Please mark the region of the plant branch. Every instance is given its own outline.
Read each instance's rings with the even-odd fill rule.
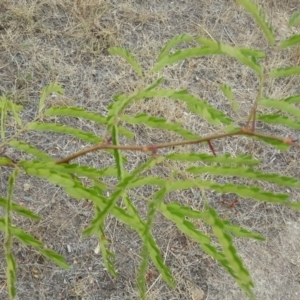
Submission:
[[[114,145],[106,143],[100,143],[88,148],[84,149],[62,159],[57,161],[56,164],[68,163],[72,160],[92,152],[100,150],[109,149],[115,149],[131,151],[136,151],[149,152],[153,153],[153,149],[157,150],[158,149],[167,148],[186,145],[197,144],[205,142],[208,142],[212,140],[235,136],[238,135],[244,135],[272,139],[286,144],[300,147],[300,144],[295,144],[291,138],[283,138],[256,132],[254,132],[250,129],[247,126],[236,131],[230,133],[216,134],[194,140],[190,140],[176,141],[171,142],[152,145],[141,146],[137,145]]]

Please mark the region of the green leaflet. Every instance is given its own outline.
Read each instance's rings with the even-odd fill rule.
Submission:
[[[236,236],[240,237],[251,238],[263,241],[266,239],[264,237],[257,233],[246,230],[246,229],[236,225],[231,224],[227,221],[226,220],[222,220],[224,230]]]
[[[266,143],[267,143],[277,148],[278,150],[285,151],[289,149],[290,145],[286,144],[283,143],[283,142],[269,138],[261,137],[254,137],[254,138],[265,142]]]
[[[64,92],[64,90],[61,85],[60,85],[56,83],[52,83],[45,87],[44,87],[41,93],[41,97],[39,103],[39,110],[38,108],[39,113],[44,109],[45,105],[45,101],[48,96],[52,93],[56,93],[63,94]]]
[[[300,23],[300,9],[298,10],[292,14],[292,15],[289,20],[289,25],[290,27],[295,26],[299,23]]]
[[[117,47],[113,47],[108,50],[110,54],[114,55],[118,55],[124,58],[133,68],[137,73],[140,77],[141,75],[142,77],[143,73],[138,61],[137,61],[131,53],[131,52],[123,48]]]
[[[211,226],[214,233],[223,249],[223,254],[224,252],[226,258],[229,263],[229,266],[232,270],[235,275],[236,281],[239,285],[249,297],[253,298],[254,296],[252,289],[254,286],[248,271],[244,266],[242,261],[238,255],[236,249],[233,244],[232,239],[225,231],[224,225],[222,220],[218,217],[216,211],[211,208],[207,211],[209,212],[209,217],[204,220]]]
[[[106,124],[106,117],[104,117],[96,113],[90,112],[84,109],[75,107],[53,107],[45,111],[45,115],[48,116],[63,116],[76,117],[92,121],[97,123],[101,125]]]
[[[65,259],[62,255],[60,255],[57,253],[49,249],[41,249],[41,248],[37,250],[44,256],[44,257],[53,262],[59,266],[65,269],[69,269],[70,268]]]
[[[247,48],[239,48],[242,54],[246,55],[247,56],[253,57],[257,59],[262,59],[266,57],[265,53],[261,51],[255,49]]]
[[[12,202],[11,205],[11,211],[14,211],[28,218],[30,218],[34,220],[40,220],[41,218],[41,217],[35,214],[31,211],[25,208],[24,207]],[[7,199],[0,197],[0,206],[4,208],[6,207],[8,199]]]
[[[275,40],[272,27],[266,19],[264,12],[262,11],[254,1],[250,0],[237,0],[237,2],[243,6],[252,16],[256,21],[260,28],[261,28],[270,44],[270,45],[274,46]]]
[[[261,162],[258,160],[253,159],[251,155],[240,155],[236,157],[231,157],[231,155],[227,154],[220,156],[209,155],[205,153],[191,153],[187,154],[183,153],[184,154],[170,154],[166,156],[166,158],[172,160],[185,161],[194,162],[199,161],[203,161],[209,163],[220,163],[227,164],[248,165],[253,165],[253,166],[257,165]]]
[[[116,95],[114,97],[115,102],[109,105],[108,108],[108,114],[106,123],[107,125],[107,131],[111,131],[112,127],[113,126],[115,122],[117,117],[134,98],[134,96]]]
[[[293,95],[295,96],[291,96],[280,101],[284,101],[290,103],[296,103],[300,102],[300,95]]]
[[[5,157],[0,157],[0,166],[7,166],[5,165],[10,166],[14,166],[14,164],[9,158]]]
[[[172,214],[178,216],[178,217],[183,219],[185,217],[200,219],[207,217],[207,212],[204,212],[196,210],[191,209],[189,206],[184,206],[180,205],[180,203],[173,202],[171,203],[166,205],[165,208]]]
[[[257,119],[266,123],[273,124],[283,125],[289,127],[293,129],[300,130],[300,123],[288,117],[279,115],[280,114],[271,114],[269,115],[257,115]]]
[[[188,139],[195,139],[200,138],[199,136],[188,131],[183,128],[181,123],[167,123],[166,119],[149,116],[146,114],[140,114],[133,117],[132,117],[128,115],[124,115],[120,117],[120,120],[131,124],[143,124],[149,127],[154,128],[158,128],[167,130],[178,134]]]
[[[10,146],[18,149],[27,153],[28,154],[32,155],[41,160],[46,161],[53,161],[53,159],[47,154],[28,144],[20,141],[12,140],[14,141],[10,141],[9,144]]]
[[[191,94],[190,94],[185,90],[178,91],[170,90],[152,90],[150,91],[141,91],[136,97],[141,98],[164,97],[185,102],[190,110],[191,111],[201,116],[209,122],[214,125],[219,126],[221,123],[227,125],[231,124],[233,121],[222,112],[216,109],[205,101],[197,98]]]
[[[270,72],[270,76],[275,78],[278,77],[283,77],[296,75],[300,75],[300,67],[287,67],[285,68],[279,68],[274,70]]]
[[[280,48],[282,49],[293,46],[299,44],[300,44],[300,34],[296,34],[292,36],[285,40],[280,44]]]
[[[296,118],[300,118],[300,110],[295,107],[295,106],[288,103],[284,101],[276,100],[263,99],[258,103],[265,107],[269,107],[279,109],[296,117]],[[300,71],[300,68],[299,69]]]
[[[134,133],[130,131],[124,127],[120,126],[118,126],[118,128],[119,134],[124,136],[128,138],[129,139],[133,139],[135,137],[135,133]]]
[[[246,178],[250,178],[254,180],[268,181],[276,184],[296,188],[300,188],[300,182],[296,179],[291,177],[281,176],[277,174],[268,174],[264,173],[248,168],[228,166],[203,166],[199,167],[191,167],[186,170],[194,174],[199,174],[208,173],[214,175],[233,176],[237,176]]]
[[[59,133],[68,134],[72,135],[80,139],[93,144],[101,142],[101,138],[89,133],[71,127],[58,124],[46,123],[32,122],[27,125],[28,130],[47,131],[51,131]]]
[[[160,85],[164,82],[164,78],[163,77],[159,77],[157,80],[150,85],[144,89],[144,91],[148,91],[153,89]]]
[[[231,86],[225,85],[221,85],[220,88],[229,101],[229,102],[231,105],[235,113],[236,112],[237,114],[238,108],[238,103],[233,99],[233,95]]]
[[[168,56],[169,51],[174,47],[181,43],[185,42],[189,42],[193,40],[193,37],[189,35],[185,34],[181,34],[183,35],[179,35],[175,36],[169,41],[167,43],[161,51],[157,59],[157,63],[158,62],[163,59],[167,54]]]

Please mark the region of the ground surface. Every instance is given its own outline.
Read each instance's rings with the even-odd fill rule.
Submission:
[[[108,55],[108,47],[121,46],[129,48],[140,60],[145,68],[150,68],[164,43],[177,34],[188,33],[194,36],[200,35],[240,46],[259,48],[269,54],[265,65],[266,69],[300,63],[300,48],[295,48],[286,52],[273,51],[268,45],[252,19],[232,0],[139,1],[64,0],[0,0],[0,92],[16,102],[24,105],[23,121],[31,121],[36,113],[40,90],[49,83],[56,81],[65,87],[65,95],[48,98],[47,106],[64,105],[75,105],[105,115],[114,94],[131,92],[138,87],[138,81],[131,69],[120,58]],[[41,240],[49,247],[64,255],[72,268],[66,271],[46,261],[29,248],[16,244],[14,249],[18,264],[17,299],[138,299],[135,287],[135,271],[139,261],[140,242],[137,235],[114,219],[109,219],[107,223],[107,236],[111,243],[111,250],[116,253],[116,264],[119,275],[117,280],[112,279],[105,270],[100,256],[94,253],[98,241],[94,238],[83,239],[81,233],[94,215],[89,203],[77,201],[67,196],[58,188],[44,181],[22,175],[16,187],[15,201],[30,208],[44,218],[38,223],[15,218],[14,222]],[[239,224],[264,235],[267,240],[263,243],[250,240],[237,240],[236,244],[255,281],[257,299],[295,300],[300,298],[300,230],[299,214],[283,207],[249,201],[240,201],[233,210],[220,203],[220,197],[208,196],[210,203],[224,216]],[[155,221],[154,234],[174,275],[177,285],[175,290],[170,289],[164,284],[153,267],[149,272],[148,299],[239,300],[246,298],[229,276],[216,263],[202,252],[197,244],[181,235],[174,225],[159,217]],[[244,120],[255,98],[258,84],[252,73],[233,60],[221,56],[202,59],[192,59],[167,68],[162,73],[169,88],[185,88],[238,120]],[[262,160],[261,169],[267,172],[277,172],[299,178],[299,150],[293,149],[286,152],[280,152],[264,144],[241,138],[214,142],[217,153],[249,153]],[[184,106],[162,99],[134,103],[127,112],[134,114],[144,112],[165,118],[169,121],[183,122],[187,128],[202,135],[214,132],[214,128],[188,112]],[[64,157],[80,148],[78,141],[68,136],[31,132],[22,135],[22,139],[35,145],[56,158]],[[279,42],[300,28],[292,30],[286,26],[288,18],[299,6],[299,0],[259,0],[271,19]],[[280,98],[300,92],[300,77],[283,80],[269,80],[266,84],[266,93],[269,97]],[[150,130],[142,126],[131,128],[136,134],[135,142],[141,145],[169,140],[170,136],[158,130]],[[221,83],[231,84],[239,104],[239,117],[235,116],[230,106],[218,88]],[[172,194],[172,201],[176,200],[196,208],[202,208],[201,196],[194,191]],[[102,168],[113,163],[112,157],[100,153],[82,158],[80,162]],[[59,122],[101,135],[103,128],[96,127],[91,123],[62,117]],[[298,135],[278,126],[260,125],[260,130],[277,135]],[[7,299],[4,259],[1,259],[0,278],[0,299]],[[145,155],[137,153],[127,153],[129,171],[145,159]],[[0,179],[1,195],[5,196],[8,172],[3,169]],[[292,199],[300,199],[298,190],[289,189]],[[145,202],[136,198],[136,205],[145,211]],[[7,149],[7,155],[17,158],[19,154],[12,149]],[[15,123],[7,125],[8,135],[15,131]],[[193,146],[188,151],[208,150],[204,147]],[[143,195],[148,196],[152,190],[139,190]],[[199,229],[207,230],[199,223]],[[158,175],[165,171],[157,169]],[[274,189],[271,184],[265,189]]]

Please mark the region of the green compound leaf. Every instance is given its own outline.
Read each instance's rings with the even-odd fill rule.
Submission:
[[[56,252],[49,249],[38,249],[38,250],[43,256],[56,264],[61,267],[65,269],[69,269],[70,267],[65,260],[64,256],[61,255],[57,253]]]
[[[101,138],[94,135],[71,127],[58,124],[46,123],[32,122],[27,125],[28,130],[47,131],[51,131],[59,133],[68,134],[72,135],[80,139],[93,144],[101,142]]]
[[[227,55],[234,58],[240,62],[241,63],[247,66],[257,73],[261,79],[263,73],[262,68],[256,60],[256,57],[252,56],[249,56],[249,51],[248,51],[244,48],[241,49],[239,48],[224,44],[219,41],[216,41],[212,40],[201,37],[197,39],[198,42],[203,44],[207,47],[214,50],[216,55],[217,54],[222,54]],[[260,52],[254,49],[252,53],[258,54]]]
[[[274,124],[283,125],[293,129],[300,130],[300,123],[288,117],[279,115],[277,114],[271,114],[269,115],[257,115],[257,120],[259,120],[269,124]]]
[[[194,224],[184,219],[181,214],[172,210],[169,211],[169,207],[164,204],[160,204],[160,209],[161,213],[168,219],[174,222],[178,229],[191,238],[198,242],[201,248],[209,255],[215,259],[235,278],[236,276],[232,270],[224,254],[217,250],[218,249],[211,244],[211,239],[207,236],[195,228]]]
[[[231,157],[231,155],[227,154],[220,156],[209,155],[204,153],[191,153],[187,154],[183,153],[184,154],[170,154],[166,156],[167,159],[181,161],[186,161],[193,162],[202,161],[208,163],[220,163],[227,164],[248,165],[254,165],[252,166],[258,165],[261,161],[253,159],[251,155],[240,155],[236,157]]]
[[[71,187],[75,186],[77,181],[69,174],[63,173],[51,168],[51,166],[55,166],[55,163],[42,163],[38,161],[22,161],[18,164],[24,168],[25,172],[29,174],[30,175],[35,176],[46,179],[50,182],[57,184],[64,187]]]
[[[275,78],[278,77],[283,77],[296,75],[300,75],[300,67],[287,67],[285,68],[279,68],[274,70],[270,72],[270,76]]]
[[[282,49],[293,46],[299,44],[300,44],[300,34],[296,34],[292,36],[285,40],[280,44],[280,48]]]
[[[142,69],[139,64],[139,63],[129,51],[123,48],[117,47],[113,47],[108,50],[110,54],[114,55],[118,55],[124,58],[133,68],[137,73],[140,76],[144,75],[143,74]]]
[[[7,112],[10,111],[12,112],[15,120],[20,127],[22,126],[22,121],[20,117],[19,116],[18,112],[22,110],[23,107],[21,105],[17,105],[12,102],[12,101],[8,99],[4,96],[1,96],[0,99],[0,111],[1,117],[0,122],[1,134],[1,138],[4,139],[5,137],[5,124],[7,116]]]
[[[96,123],[101,125],[105,125],[107,122],[107,118],[95,113],[87,111],[85,109],[74,107],[53,107],[45,111],[45,115],[48,116],[63,116],[76,117],[92,121]],[[119,130],[120,134],[121,134],[128,138],[134,138],[135,134],[131,132],[127,129],[121,126],[119,126]]]
[[[296,26],[299,22],[300,24],[300,9],[298,10],[292,14],[292,15],[289,20],[289,26],[291,27]]]
[[[46,161],[53,161],[53,159],[47,154],[26,143],[20,141],[12,140],[14,141],[10,141],[9,144],[12,147],[17,148],[17,149],[25,152],[28,154],[32,155],[41,160]]]
[[[208,173],[212,175],[235,176],[253,179],[254,180],[268,181],[280,185],[287,186],[291,187],[300,188],[300,182],[296,179],[291,177],[281,176],[277,174],[268,174],[253,170],[254,169],[240,167],[226,166],[218,167],[220,166],[204,166],[200,167],[192,167],[187,169],[187,171],[196,174],[201,174]]]
[[[232,120],[223,113],[223,112],[216,109],[205,101],[197,98],[191,94],[188,93],[187,90],[176,91],[172,90],[153,90],[151,91],[144,91],[140,92],[137,96],[139,98],[143,98],[164,97],[169,98],[175,100],[179,100],[185,102],[190,110],[191,111],[201,116],[209,122],[214,125],[218,126],[222,124],[228,125],[232,123]]]
[[[40,220],[41,218],[41,217],[35,214],[31,211],[17,204],[12,202],[11,205],[11,211],[12,211],[16,212],[25,217],[36,220]],[[6,207],[8,199],[7,199],[0,197],[0,206],[4,208]]]
[[[166,119],[149,116],[146,114],[140,114],[133,117],[126,115],[121,116],[119,120],[126,122],[130,124],[142,124],[152,128],[157,128],[164,129],[170,131],[171,131],[188,139],[195,139],[200,138],[199,136],[188,131],[183,128],[181,123],[167,123]]]
[[[189,42],[193,40],[193,37],[189,35],[185,34],[181,34],[183,35],[179,35],[175,36],[169,41],[167,43],[161,51],[158,57],[157,62],[158,62],[162,59],[167,55],[168,55],[169,51],[174,47],[181,43],[185,42]]]
[[[286,204],[290,196],[286,194],[277,194],[267,191],[263,191],[259,188],[254,186],[245,186],[230,184],[219,185],[214,182],[206,180],[207,181],[202,181],[197,179],[195,180],[189,180],[183,181],[185,180],[179,181],[181,180],[170,182],[168,187],[170,191],[176,190],[187,189],[194,187],[198,187],[200,188],[213,190],[219,193],[234,193],[241,197],[248,198],[252,198],[252,199],[266,202]]]
[[[216,211],[211,208],[207,211],[209,212],[209,217],[205,219],[206,223],[211,226],[214,233],[223,249],[223,252],[225,256],[227,261],[229,262],[229,266],[235,275],[235,279],[238,284],[250,298],[253,298],[254,296],[252,289],[253,289],[254,285],[248,271],[245,267],[240,257],[238,256],[237,251],[233,244],[232,238],[225,231],[224,224],[222,219],[218,218]]]
[[[55,171],[65,173],[71,174],[75,174],[78,176],[82,176],[87,177],[92,179],[96,179],[100,177],[106,177],[117,176],[117,169],[114,167],[110,167],[100,170],[91,167],[85,166],[80,166],[77,164],[57,164],[53,163],[55,164],[38,165],[36,166],[45,168],[46,167]]]
[[[106,117],[104,117],[98,114],[91,112],[88,111],[84,109],[75,107],[53,107],[45,111],[45,115],[48,116],[65,116],[81,118],[95,122],[101,125],[106,124]]]
[[[113,259],[115,258],[115,254],[111,252],[107,249],[109,244],[109,243],[106,238],[103,227],[99,227],[99,231],[98,235],[100,247],[101,252],[105,267],[107,270],[112,276],[116,278],[117,277],[117,273],[114,266]]]
[[[138,269],[137,276],[137,281],[141,299],[145,299],[146,295],[146,273],[148,265],[149,250],[153,250],[148,245],[151,235],[152,225],[156,214],[156,210],[160,205],[163,201],[167,193],[166,184],[161,189],[154,194],[153,199],[149,202],[148,207],[147,221],[146,221],[144,233],[144,242],[142,246],[141,254],[142,260]],[[156,250],[152,256],[156,259],[157,255]],[[160,265],[162,264],[159,261],[156,262]],[[161,261],[162,263],[162,258]]]
[[[5,157],[0,157],[0,166],[14,166],[14,164],[9,158]]]
[[[124,178],[125,174],[124,166],[123,165],[123,161],[121,153],[122,152],[118,149],[114,149],[114,155],[117,169],[118,173],[118,177],[120,180]],[[115,124],[112,128],[112,137],[113,145],[119,146],[118,128]]]
[[[38,108],[39,113],[44,109],[45,105],[45,101],[50,94],[53,93],[63,94],[64,92],[64,90],[61,85],[60,85],[56,83],[51,83],[51,84],[43,88],[42,92],[41,93],[41,97],[39,103],[39,110]]]
[[[208,217],[209,213],[206,209],[206,211],[202,211],[194,210],[187,206],[183,206],[179,204],[181,203],[172,202],[166,206],[169,212],[183,219],[187,217],[195,219],[203,219],[203,220]],[[260,235],[260,234],[249,231],[239,226],[231,224],[229,221],[222,220],[224,226],[224,230],[225,230],[236,236],[248,238],[252,238],[260,240],[265,240],[265,238]]]
[[[274,100],[264,99],[260,101],[259,100],[259,104],[265,107],[269,107],[282,110],[282,111],[290,114],[296,117],[296,118],[300,118],[300,110],[295,107],[295,106],[283,101],[278,100]]]
[[[15,184],[15,180],[18,174],[18,170],[16,168],[10,176],[8,181],[7,196],[5,216],[4,223],[4,242],[5,258],[7,266],[6,269],[7,287],[10,300],[13,299],[16,293],[15,285],[16,277],[16,266],[13,254],[12,253],[13,231],[11,213],[14,186]]]
[[[88,199],[92,201],[102,210],[106,208],[109,204],[109,200],[99,194],[96,190],[83,187],[80,183],[76,183],[76,186],[70,188],[66,188],[66,192],[71,196],[77,199],[84,198]],[[132,212],[136,210],[131,202],[131,210],[130,208],[131,216],[123,209],[119,207],[114,206],[111,211],[112,215],[125,224],[138,232],[142,239],[144,238],[145,225],[137,214],[132,214]],[[174,286],[170,270],[164,264],[159,249],[154,240],[152,236],[149,240],[147,245],[150,257],[158,270],[162,271],[162,277],[170,286]],[[154,163],[149,161],[144,164],[135,170],[134,176],[147,167],[151,167]],[[86,234],[90,233],[89,229],[85,230]]]
[[[167,65],[170,65],[182,60],[184,60],[188,58],[206,56],[206,55],[221,54],[217,49],[213,49],[206,47],[197,47],[195,48],[187,49],[183,50],[179,50],[172,54],[164,56],[155,64],[152,70],[153,72],[157,72]]]
[[[272,27],[266,19],[266,17],[264,13],[258,5],[252,0],[237,0],[237,2],[243,6],[252,16],[256,21],[260,28],[261,28],[270,44],[270,45],[274,46],[275,40]]]

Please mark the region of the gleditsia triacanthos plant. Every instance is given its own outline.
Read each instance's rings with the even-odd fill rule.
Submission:
[[[166,161],[202,162],[208,165],[190,167],[186,171],[195,175],[206,173],[214,175],[234,176],[271,182],[278,185],[300,188],[300,182],[294,178],[255,171],[252,167],[260,163],[247,154],[234,157],[229,155],[217,156],[210,141],[240,135],[259,139],[282,150],[300,146],[291,138],[266,135],[255,130],[255,121],[259,120],[270,124],[280,124],[293,129],[299,129],[300,110],[292,104],[300,102],[300,95],[295,95],[285,99],[271,100],[264,95],[263,88],[266,75],[258,60],[265,58],[264,52],[248,48],[240,48],[202,37],[195,39],[201,46],[176,51],[170,55],[170,50],[181,43],[194,40],[190,35],[182,34],[171,39],[161,51],[151,72],[158,72],[164,67],[189,58],[210,55],[226,55],[232,57],[253,70],[260,82],[257,97],[244,127],[237,128],[228,116],[185,90],[159,89],[159,85],[164,81],[161,77],[152,84],[129,95],[115,95],[113,103],[108,107],[108,116],[102,116],[77,107],[55,107],[45,110],[45,101],[51,93],[64,93],[63,87],[55,83],[44,88],[39,102],[38,115],[33,121],[23,125],[19,113],[22,108],[3,96],[0,98],[1,120],[1,149],[0,166],[13,169],[8,181],[7,197],[0,197],[0,204],[5,210],[5,217],[0,219],[0,228],[5,234],[4,248],[7,267],[6,273],[9,298],[13,299],[16,294],[16,264],[12,251],[12,240],[17,239],[23,244],[31,246],[48,259],[62,267],[69,268],[64,257],[51,250],[45,248],[42,242],[12,224],[11,213],[17,213],[28,218],[37,220],[41,218],[33,212],[13,202],[13,191],[15,181],[20,171],[44,179],[63,188],[68,195],[77,199],[88,199],[94,204],[95,215],[89,227],[84,230],[83,235],[96,234],[99,238],[102,257],[108,272],[113,276],[117,276],[113,262],[114,254],[109,251],[109,245],[105,238],[104,223],[109,214],[137,232],[142,240],[141,261],[137,274],[137,282],[141,299],[146,298],[146,273],[150,259],[160,273],[164,281],[171,287],[175,285],[170,269],[165,264],[159,248],[151,231],[154,217],[157,212],[174,223],[181,232],[198,243],[202,250],[222,265],[249,298],[255,298],[253,291],[253,282],[233,243],[234,236],[264,240],[262,236],[220,218],[215,210],[206,203],[202,212],[176,202],[164,203],[164,199],[170,191],[197,188],[201,191],[212,190],[218,193],[234,193],[238,196],[288,206],[299,211],[300,202],[291,202],[288,195],[264,191],[254,186],[243,186],[232,184],[222,184],[196,177],[192,180],[179,180],[175,174],[172,178],[144,177],[142,172]],[[124,113],[125,109],[133,102],[154,97],[162,97],[185,102],[190,111],[199,115],[214,126],[224,128],[223,133],[201,137],[197,134],[187,130],[179,123],[169,124],[166,120],[145,114],[131,116]],[[71,135],[92,145],[69,156],[56,161],[46,153],[18,139],[21,132],[33,130],[42,131],[51,131]],[[152,128],[158,128],[178,134],[183,139],[166,143],[140,146],[130,144],[122,146],[119,142],[120,134],[130,139],[135,135],[119,123],[143,124]],[[74,128],[57,124],[41,122],[44,116],[67,116],[90,120],[105,127],[107,132],[102,138]],[[105,169],[98,169],[71,163],[74,159],[91,152],[109,149],[114,154],[115,165]],[[129,190],[142,185],[156,185],[158,189],[148,202],[148,213],[146,221],[142,219],[129,195]],[[265,35],[270,45],[274,46],[275,40],[273,32],[261,9],[252,0],[237,0],[254,18]],[[190,153],[159,155],[159,149],[207,142],[212,154]],[[150,153],[148,160],[129,174],[125,169],[125,161],[122,153],[124,151],[141,151]],[[122,56],[142,78],[144,73],[138,62],[129,51],[122,48],[111,48],[110,54]],[[33,156],[33,160],[15,161],[4,154],[4,146],[15,148]],[[267,76],[278,77],[300,75],[300,65],[272,70]],[[12,136],[5,139],[5,127],[7,112],[11,113],[21,129]],[[214,246],[211,238],[194,226],[193,219],[200,219],[210,227],[220,247]],[[106,185],[99,179],[114,175],[119,180],[110,196],[104,196]],[[282,49],[300,44],[300,34],[287,38],[278,46]],[[236,111],[237,103],[233,100],[231,88],[224,84],[221,88]],[[274,108],[276,113],[265,115],[256,113],[258,106]],[[300,23],[300,9],[290,17],[289,25],[294,26]],[[87,177],[94,183],[92,187],[87,187],[82,184],[78,177]],[[119,205],[121,198],[123,205]]]

